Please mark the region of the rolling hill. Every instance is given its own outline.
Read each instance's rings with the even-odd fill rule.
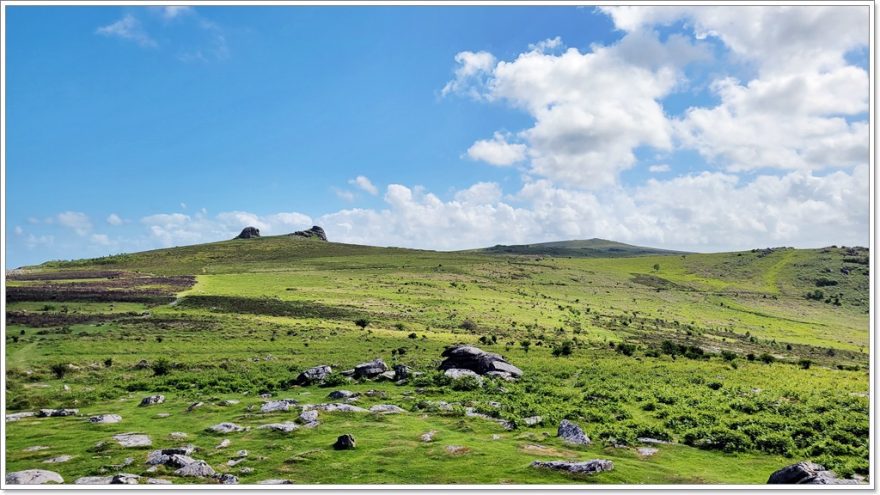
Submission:
[[[657,256],[666,255],[674,255],[689,254],[684,252],[637,246],[596,238],[586,240],[574,240],[516,245],[499,245],[471,251],[489,254],[510,255],[535,255],[542,256],[600,258],[642,256],[653,255]]]

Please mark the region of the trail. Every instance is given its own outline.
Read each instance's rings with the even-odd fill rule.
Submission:
[[[796,254],[796,250],[788,250],[783,253],[778,261],[774,265],[767,269],[764,275],[764,281],[767,292],[774,294],[779,294],[781,291],[778,282],[778,276],[782,269],[790,263]]]

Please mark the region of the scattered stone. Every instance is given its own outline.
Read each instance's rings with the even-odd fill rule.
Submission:
[[[151,439],[147,435],[134,433],[125,433],[112,436],[121,446],[129,448],[142,447],[148,447],[152,445]]]
[[[332,372],[332,368],[327,365],[320,365],[303,371],[295,380],[295,384],[303,386],[310,385],[323,382]]]
[[[384,391],[371,389],[366,392],[365,393],[366,396],[371,397],[375,397],[384,398],[386,397],[386,393]]]
[[[354,437],[349,434],[345,434],[338,437],[336,442],[333,444],[333,448],[337,450],[344,450],[353,449],[357,446]]]
[[[583,462],[555,461],[535,461],[530,464],[535,468],[542,468],[563,471],[573,474],[582,474],[589,475],[598,473],[604,471],[609,471],[613,469],[613,461],[597,459]]]
[[[61,463],[66,462],[72,459],[74,457],[70,455],[59,455],[61,456],[54,457],[43,461],[43,463]]]
[[[652,438],[648,437],[640,437],[636,439],[641,443],[648,444],[657,444],[661,445],[670,444],[670,442],[662,440]]]
[[[73,484],[80,485],[106,485],[111,483],[112,477],[90,476],[82,477],[75,480]]]
[[[360,412],[365,413],[369,410],[349,404],[337,403],[325,403],[323,404],[307,404],[302,406],[303,411],[315,410],[329,412]]]
[[[146,472],[151,473],[157,472],[159,467],[157,464],[146,469]]]
[[[471,449],[467,447],[463,446],[455,445],[447,445],[445,448],[446,452],[451,455],[462,455],[468,453]]]
[[[807,461],[803,461],[780,469],[773,473],[768,479],[767,484],[805,484],[828,485],[836,485],[859,484],[858,480],[844,479],[837,478],[835,473],[826,469],[824,466]]]
[[[172,455],[176,454],[185,455],[191,455],[196,449],[193,444],[189,444],[177,447],[167,448],[160,451],[166,455]]]
[[[319,226],[312,226],[311,228],[303,231],[298,231],[294,232],[289,236],[295,236],[309,238],[315,238],[319,239],[323,241],[327,241],[326,232]]]
[[[243,229],[239,235],[234,238],[237,239],[241,239],[260,238],[260,232],[257,228],[252,226],[248,226]]]
[[[247,450],[240,450],[236,452],[236,457],[241,458],[247,457],[249,453]]]
[[[534,426],[540,424],[543,420],[542,416],[532,416],[523,419],[523,423],[528,426]]]
[[[394,381],[396,378],[396,374],[394,371],[390,370],[379,374],[376,377],[377,380],[385,380]]]
[[[149,368],[150,366],[147,360],[143,359],[137,363],[132,368],[140,370]]]
[[[514,378],[518,378],[522,376],[522,371],[518,368],[509,363],[501,355],[486,352],[474,346],[460,345],[456,345],[447,348],[440,356],[446,358],[441,364],[439,370],[458,369],[467,369],[481,375],[493,372],[505,373]]]
[[[220,449],[228,447],[231,443],[229,439],[224,439],[214,448],[219,449]]]
[[[187,412],[191,412],[196,409],[203,406],[205,402],[194,402],[189,407],[188,405]]]
[[[482,383],[482,377],[475,372],[468,369],[450,368],[446,369],[444,374],[448,377],[452,378],[453,380],[457,380],[466,377],[471,377],[475,378],[478,382]]]
[[[172,415],[169,413],[159,413],[155,415],[157,416],[155,417],[160,418],[166,418],[170,416]]]
[[[304,411],[300,414],[298,419],[305,427],[312,428],[318,426],[318,410],[307,410],[309,411]]]
[[[491,440],[500,440],[502,438],[501,435],[495,434],[493,434],[491,438],[493,439]]]
[[[168,437],[172,440],[183,440],[187,438],[188,434],[184,432],[171,432]]]
[[[5,422],[11,422],[18,421],[22,419],[35,416],[35,412],[19,412],[17,413],[11,413],[5,415]]]
[[[219,407],[220,406],[229,406],[239,404],[240,402],[239,400],[231,399],[228,399],[218,402]]]
[[[509,421],[498,418],[495,418],[485,414],[476,412],[473,407],[466,407],[465,410],[465,415],[468,417],[477,417],[495,422],[497,423],[507,430],[511,430],[515,429],[515,424]]]
[[[567,420],[562,420],[557,431],[557,436],[562,438],[563,442],[575,445],[589,445],[591,442],[583,430],[578,425]]]
[[[331,392],[329,395],[328,393],[328,398],[335,399],[346,399],[355,397],[359,394],[346,390],[339,390]]]
[[[243,467],[239,469],[239,472],[242,474],[249,474],[253,473],[254,469],[251,467]]]
[[[354,378],[373,378],[389,370],[385,362],[380,359],[376,359],[372,361],[356,365],[354,369]]]
[[[6,484],[13,485],[35,485],[53,483],[63,484],[64,481],[60,474],[51,471],[39,469],[32,469],[28,470],[7,473],[5,479]]]
[[[80,411],[77,409],[42,409],[35,415],[38,417],[62,417],[78,415]]]
[[[103,414],[90,417],[88,420],[90,423],[101,424],[106,424],[119,423],[122,419],[121,415],[113,414]]]
[[[383,405],[375,405],[369,408],[369,412],[377,413],[382,414],[394,414],[405,413],[405,410],[395,405],[381,404]]]
[[[274,431],[278,431],[286,433],[289,433],[295,430],[299,427],[296,423],[292,422],[286,422],[282,423],[275,423],[263,425],[259,426],[258,429],[269,429]]]
[[[245,428],[233,423],[228,422],[224,422],[210,427],[207,429],[216,433],[223,433],[238,432],[245,431]]]
[[[237,459],[231,459],[226,462],[227,467],[233,467],[240,463],[244,462],[247,459],[241,458]]]
[[[146,482],[146,484],[151,485],[167,485],[174,484],[169,480],[157,478],[148,478]]]
[[[270,412],[285,411],[289,411],[291,405],[297,405],[297,401],[292,399],[285,399],[281,400],[275,401],[270,401],[262,404],[261,408],[261,412],[266,413]]]
[[[644,457],[648,457],[652,456],[658,452],[659,452],[659,449],[650,447],[638,447],[637,451],[639,455]]]
[[[63,391],[67,392],[71,391],[70,385],[64,384],[62,388]]]
[[[203,460],[197,460],[175,471],[176,475],[190,477],[205,477],[214,475],[215,473],[214,469]]]
[[[428,432],[423,434],[422,434],[420,438],[422,442],[432,442],[437,432],[436,430],[432,430]]]
[[[161,395],[155,395],[153,396],[149,396],[142,399],[139,405],[142,406],[149,406],[163,403],[165,400],[165,396]]]
[[[393,365],[393,370],[397,379],[400,380],[404,380],[408,379],[411,375],[411,370],[408,366],[399,364],[394,366]]]
[[[24,452],[31,452],[49,449],[51,447],[45,446],[34,446],[23,449]]]
[[[268,399],[273,395],[270,393],[262,393],[264,394],[260,394],[260,397],[264,399]],[[260,359],[258,358],[254,358],[258,361]]]
[[[256,484],[261,485],[268,485],[289,484],[293,484],[293,482],[289,480],[283,479],[269,479],[267,480],[263,480],[256,483]]]
[[[234,485],[239,484],[238,478],[231,474],[225,473],[215,477],[220,484],[229,485]]]

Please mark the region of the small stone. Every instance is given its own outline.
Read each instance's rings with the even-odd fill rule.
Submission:
[[[196,409],[202,407],[204,404],[204,402],[195,402],[189,405],[187,409],[187,412],[191,412]]]
[[[420,438],[422,442],[432,442],[437,432],[436,430],[432,430],[428,432],[423,434],[422,434]]]
[[[346,399],[357,396],[355,393],[347,390],[338,390],[330,393],[328,397],[332,399]]]
[[[228,447],[231,443],[229,439],[224,439],[214,448],[219,449],[220,449]]]
[[[585,433],[578,425],[567,420],[562,420],[557,431],[557,436],[562,438],[563,442],[574,445],[590,445],[590,440]]]
[[[79,413],[79,409],[66,409],[42,409],[35,415],[38,417],[60,417],[73,416]]]
[[[445,448],[446,452],[452,455],[462,455],[467,453],[471,450],[468,447],[456,445],[447,445]]]
[[[121,415],[113,414],[103,414],[90,417],[88,420],[90,423],[101,424],[108,424],[119,423],[122,419]]]
[[[375,405],[369,408],[369,412],[377,413],[382,414],[394,414],[405,413],[405,410],[395,405],[381,404],[383,405]]]
[[[176,475],[190,477],[203,477],[215,475],[214,469],[203,460],[197,460],[175,471]]]
[[[243,467],[239,469],[239,472],[242,474],[250,474],[254,472],[254,469],[251,467]]]
[[[217,433],[221,433],[240,432],[246,429],[234,423],[225,422],[209,427],[208,429],[213,432]]]
[[[103,485],[110,484],[112,477],[90,476],[86,477],[82,477],[75,480],[73,484],[80,485]]]
[[[173,483],[169,480],[158,478],[148,478],[146,482],[146,484],[151,485],[169,485]]]
[[[22,419],[35,416],[35,412],[19,412],[17,413],[11,413],[5,415],[5,422],[11,422],[18,421]]]
[[[523,419],[524,424],[528,426],[534,426],[540,424],[543,420],[542,416],[532,416]]]
[[[648,457],[652,456],[658,452],[659,452],[659,449],[655,448],[647,447],[640,447],[636,449],[640,456],[647,457]]]
[[[444,371],[444,375],[455,380],[457,380],[466,377],[472,377],[482,384],[483,380],[481,376],[472,370],[466,369],[451,368]]]
[[[168,437],[172,440],[183,440],[187,438],[188,434],[184,432],[171,432]]]
[[[134,474],[126,473],[119,473],[112,477],[109,484],[116,484],[135,485],[139,483],[139,476]]]
[[[7,473],[5,479],[6,484],[13,485],[34,485],[54,483],[63,484],[64,480],[58,473],[46,470],[36,469],[27,470]]]
[[[236,453],[236,457],[241,458],[247,457],[249,453],[247,450],[240,450]]]
[[[216,478],[220,484],[229,485],[239,484],[238,478],[231,474],[225,473],[216,477]]]
[[[218,401],[218,405],[223,406],[229,406],[239,404],[240,402],[239,400],[231,399],[226,399],[228,400],[223,400],[219,402]]]
[[[170,416],[172,415],[169,413],[159,413],[155,415],[157,416],[155,417],[160,418],[166,418]]]
[[[338,437],[336,442],[333,444],[333,448],[337,450],[344,450],[353,449],[357,446],[354,437],[349,434],[345,434]]]
[[[61,463],[66,462],[72,459],[74,457],[70,455],[62,455],[60,456],[54,457],[43,461],[43,463]]]
[[[299,416],[299,420],[303,423],[307,424],[314,423],[318,421],[318,410],[309,410],[307,411],[303,411]]]
[[[376,359],[372,361],[356,365],[354,369],[354,378],[373,378],[388,370],[386,363],[380,359]]]
[[[303,386],[310,385],[323,382],[332,372],[332,368],[327,365],[320,365],[303,371],[295,380],[295,384]]]
[[[156,395],[152,396],[149,396],[142,399],[139,405],[142,406],[149,406],[159,404],[165,402],[165,396],[161,395]]]
[[[114,435],[113,437],[121,446],[130,448],[139,447],[148,447],[152,445],[151,439],[146,435],[134,433],[124,433],[122,434]]]
[[[45,446],[31,446],[33,447],[28,447],[22,450],[25,452],[31,452],[50,449],[49,448],[51,447]]]
[[[289,480],[283,479],[269,479],[267,480],[263,480],[256,483],[256,484],[261,485],[267,485],[288,484],[293,484],[293,482]]]
[[[573,474],[582,474],[589,475],[598,473],[604,471],[609,471],[613,469],[613,462],[606,460],[597,459],[583,462],[555,461],[535,461],[530,464],[535,468],[542,468],[563,471]]]
[[[278,431],[286,433],[289,433],[295,430],[299,427],[296,423],[292,422],[286,422],[282,423],[275,423],[263,425],[259,426],[258,429],[269,429],[274,431]]]
[[[283,399],[285,400],[271,401],[267,402],[262,405],[260,410],[264,413],[282,411],[289,411],[290,407],[297,404],[297,401],[292,399]]]

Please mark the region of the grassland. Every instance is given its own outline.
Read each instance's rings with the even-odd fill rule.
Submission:
[[[168,434],[182,431],[200,449],[194,456],[249,483],[276,477],[312,483],[761,483],[777,468],[808,458],[846,475],[868,475],[868,252],[850,248],[756,250],[742,253],[660,255],[608,258],[437,252],[357,246],[277,236],[33,266],[8,276],[6,349],[7,413],[46,407],[78,407],[82,415],[117,413],[125,418],[118,424],[92,425],[80,417],[26,419],[6,424],[8,471],[48,467],[67,479],[122,471],[145,475],[145,451],[104,444],[116,433],[136,431],[150,434],[156,449],[178,445]],[[204,429],[225,420],[248,426],[295,419],[296,412],[259,414],[260,393],[307,403],[329,402],[325,395],[338,388],[377,392],[357,405],[396,404],[408,411],[398,415],[321,413],[319,427],[284,434],[257,429],[221,437]],[[480,388],[456,386],[434,371],[445,346],[462,342],[500,353],[525,372],[519,382],[488,381]],[[349,383],[335,373],[332,387],[291,385],[298,372],[321,363],[340,371],[377,357],[425,373],[405,384],[369,381]],[[612,459],[616,469],[583,479],[529,468],[533,459]],[[582,425],[594,443],[587,448],[568,447],[554,436],[557,423],[566,417]],[[638,454],[639,436],[668,440],[652,457]],[[354,451],[336,452],[329,447],[341,433],[353,433],[359,444]],[[158,392],[169,397],[163,405],[137,407],[140,398]],[[516,424],[511,432],[484,418],[468,415],[468,409]],[[161,471],[150,475],[180,483],[206,482]],[[240,448],[251,452],[246,462],[233,467],[224,464]],[[63,454],[75,456],[68,463],[42,464],[41,460]],[[433,443],[419,441],[428,430],[437,432]],[[228,449],[214,449],[223,437],[233,442]],[[454,404],[450,411],[436,408],[437,400]],[[527,426],[524,418],[542,416],[538,424]],[[187,405],[199,401],[206,405],[187,413]],[[241,400],[237,405],[220,406],[222,399]],[[49,450],[24,451],[37,444]],[[157,374],[157,361],[168,365]]]

